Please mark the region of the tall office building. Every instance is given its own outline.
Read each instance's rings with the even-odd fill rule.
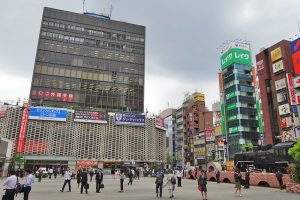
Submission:
[[[79,14],[66,11],[49,8],[44,8],[34,69],[30,94],[30,98],[33,104],[39,104],[55,106],[93,108],[97,108],[110,111],[128,111],[140,113],[144,112],[144,83],[145,67],[144,63],[145,57],[145,27],[118,21],[111,20],[109,16],[98,15],[89,13]]]
[[[226,134],[226,136],[228,147],[225,152],[231,159],[236,152],[241,152],[245,146],[257,145],[259,137],[257,115],[255,96],[255,92],[253,84],[251,55],[250,50],[250,45],[248,44],[236,42],[230,42],[223,50],[221,56],[221,68],[222,72],[220,77],[221,81],[221,102],[222,124],[222,132]]]

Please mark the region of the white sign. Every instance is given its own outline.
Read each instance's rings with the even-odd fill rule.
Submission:
[[[263,69],[264,69],[264,60],[261,60],[256,63],[257,67],[257,71],[259,71]]]
[[[250,51],[250,45],[248,43],[244,43],[236,42],[232,41],[234,42],[230,42],[224,49],[222,49],[220,54],[222,55],[223,54],[230,50],[230,49],[235,48],[241,49],[245,50]]]
[[[284,65],[282,60],[281,60],[277,62],[272,65],[273,69],[273,73],[275,73],[284,69]]]
[[[295,77],[294,80],[294,88],[296,88],[300,87],[300,77]]]
[[[290,112],[290,107],[288,103],[286,104],[280,105],[279,108],[279,114],[282,115],[289,114]]]
[[[283,92],[278,92],[277,95],[277,102],[279,103],[283,102],[287,100],[287,95],[286,91],[281,91]]]
[[[282,79],[275,81],[275,89],[278,90],[282,89],[287,87],[286,83],[285,78],[282,78]]]
[[[291,73],[287,73],[286,76],[287,76],[288,86],[289,93],[290,97],[291,105],[296,105],[296,103],[295,90],[293,84],[293,78]]]

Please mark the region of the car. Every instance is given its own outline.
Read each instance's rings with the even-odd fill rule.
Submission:
[[[45,178],[48,176],[48,172],[46,168],[47,167],[41,167],[36,171],[35,176],[37,179],[39,175],[40,170],[42,173],[42,177]]]

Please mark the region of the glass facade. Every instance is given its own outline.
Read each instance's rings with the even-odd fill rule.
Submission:
[[[145,57],[145,27],[117,21],[106,19],[49,8],[45,8],[41,25],[38,47],[35,63],[30,96],[33,103],[48,105],[71,106],[80,107],[97,108],[109,111],[126,111],[140,113],[144,112],[144,83],[145,67],[144,63]]]

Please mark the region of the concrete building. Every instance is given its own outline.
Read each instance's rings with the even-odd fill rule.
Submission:
[[[228,143],[228,147],[229,152],[225,152],[233,159],[234,154],[243,150],[243,145],[257,145],[259,137],[256,105],[255,94],[255,90],[253,84],[251,55],[250,50],[250,45],[246,43],[242,43],[234,41],[229,43],[221,52],[221,81],[222,87],[221,105],[222,121],[222,132],[226,133],[226,139]]]
[[[109,113],[105,119],[101,123],[97,122],[84,122],[76,121],[76,111],[72,110],[66,110],[65,118],[61,120],[52,115],[49,117],[32,119],[33,113],[29,113],[29,117],[26,130],[24,137],[24,151],[19,153],[24,154],[25,162],[25,167],[34,168],[41,166],[52,167],[63,167],[70,166],[73,170],[76,166],[90,165],[102,167],[106,169],[113,168],[118,168],[129,161],[137,166],[151,165],[162,165],[165,161],[165,148],[166,144],[164,131],[155,127],[155,117],[146,116],[144,123],[138,126],[132,125],[119,125],[115,122],[118,116],[113,113]],[[8,108],[6,117],[0,119],[0,136],[13,141],[12,150],[14,155],[19,146],[21,124],[23,124],[22,113],[24,108],[20,107]],[[54,110],[58,108],[29,107],[31,112],[35,109],[50,109]],[[59,109],[56,113],[61,113],[65,110]]]
[[[283,40],[267,48],[266,48],[256,55],[257,74],[259,81],[259,85],[261,105],[263,124],[263,128],[266,144],[275,144],[284,141],[295,140],[295,134],[294,127],[299,125],[298,115],[297,110],[298,111],[293,80],[294,74],[290,44],[291,41]]]
[[[0,137],[0,178],[6,176],[8,173],[9,162],[11,158],[12,146],[12,141]]]
[[[122,111],[126,112],[140,113],[144,113],[144,90],[145,68],[144,62],[145,58],[145,27],[128,23],[112,20],[107,16],[86,13],[82,14],[49,8],[44,8],[34,68],[30,93],[30,98],[33,105],[45,105],[70,108],[71,106],[85,108],[93,107],[108,111],[118,112]]]

